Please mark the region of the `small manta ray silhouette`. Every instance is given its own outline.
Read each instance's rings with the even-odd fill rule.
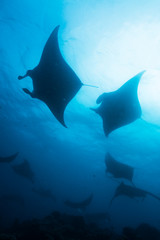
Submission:
[[[115,193],[110,203],[110,205],[111,205],[114,199],[119,196],[128,196],[130,198],[134,198],[138,197],[143,199],[148,195],[149,195],[157,199],[158,200],[160,200],[160,197],[157,196],[147,191],[141,189],[134,186],[127,185],[122,182],[123,183],[119,183],[121,184],[116,188]]]
[[[107,172],[111,173],[114,177],[115,178],[123,178],[128,180],[133,184],[132,180],[133,178],[134,172],[134,168],[126,164],[120,162],[116,160],[108,153],[107,152],[105,159],[106,169],[107,167],[106,172]]]
[[[102,103],[101,104],[97,109],[92,108],[90,109],[94,111],[102,117],[103,121],[103,127],[105,135],[107,136],[114,130],[123,126],[131,123],[137,119],[141,117],[141,109],[138,98],[137,93],[138,86],[140,79],[144,73],[146,71],[143,71],[138,74],[129,80],[117,90],[113,92],[105,93],[99,96],[96,102],[98,104]]]
[[[65,61],[62,56],[59,48],[58,39],[58,35],[59,25],[53,31],[45,45],[39,64],[32,70],[28,70],[24,76],[19,76],[18,79],[20,80],[28,76],[32,78],[33,84],[33,90],[31,93],[27,88],[23,88],[23,91],[28,94],[33,98],[37,98],[44,102],[59,122],[65,127],[67,127],[64,121],[64,111],[68,104],[77,93],[83,85],[94,87],[94,86],[83,84],[71,68]]]
[[[12,168],[16,174],[17,174],[24,177],[25,178],[26,178],[32,182],[33,184],[34,182],[34,173],[31,168],[29,163],[26,159],[21,163],[16,165],[12,165]]]

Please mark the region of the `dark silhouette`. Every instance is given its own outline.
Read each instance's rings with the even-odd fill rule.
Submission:
[[[113,201],[116,197],[121,196],[126,196],[130,198],[134,198],[138,197],[143,199],[148,195],[149,195],[159,200],[160,200],[160,197],[157,196],[147,191],[141,189],[134,186],[127,185],[123,183],[121,183],[117,188],[113,197],[110,203],[111,205]]]
[[[18,152],[14,154],[6,157],[0,157],[0,163],[9,163],[13,161],[17,156],[19,153]]]
[[[107,169],[106,167],[106,172],[108,172],[112,174],[115,178],[124,178],[128,180],[132,183],[133,176],[134,172],[134,168],[123,163],[121,163],[116,160],[108,153],[105,158],[105,162]]]
[[[59,122],[65,127],[66,127],[64,120],[64,113],[65,109],[68,104],[77,93],[80,89],[83,84],[80,80],[75,73],[65,61],[61,54],[59,47],[58,40],[58,35],[59,25],[53,31],[50,36],[44,48],[39,64],[32,70],[28,70],[24,76],[19,76],[18,79],[20,80],[28,76],[32,78],[33,84],[33,90],[31,93],[27,88],[23,88],[23,91],[28,94],[33,98],[37,98],[44,102],[48,106],[50,110]]]
[[[101,104],[97,109],[90,108],[93,110],[102,117],[103,121],[103,127],[105,135],[107,136],[114,130],[130,123],[141,117],[141,109],[138,98],[137,93],[138,86],[140,79],[144,73],[146,71],[143,71],[138,74],[129,80],[117,90],[113,92],[105,93],[99,96],[96,102],[98,104],[102,103]]]
[[[12,166],[12,168],[15,172],[17,174],[26,178],[32,182],[33,184],[34,182],[34,173],[31,168],[29,162],[26,160],[25,159],[22,163],[15,165]]]

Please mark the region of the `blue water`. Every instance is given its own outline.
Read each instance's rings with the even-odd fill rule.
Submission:
[[[24,206],[20,206],[16,203],[1,203],[1,209],[0,220],[2,224],[10,224],[16,217],[21,220],[44,216],[55,210],[76,214],[84,214],[78,210],[70,209],[63,204],[65,200],[79,201],[94,193],[93,202],[87,207],[86,212],[90,213],[96,211],[108,211],[111,217],[111,223],[105,222],[118,231],[125,226],[137,226],[143,222],[149,223],[154,226],[160,228],[160,202],[149,196],[142,201],[121,197],[115,199],[111,208],[109,208],[109,203],[119,182],[117,182],[106,176],[104,158],[108,151],[119,161],[135,167],[135,174],[133,180],[136,186],[160,196],[160,152],[159,148],[160,138],[160,99],[159,94],[160,86],[159,82],[160,72],[160,37],[159,33],[160,21],[160,4],[158,0],[148,1],[135,1],[131,4],[128,0],[117,1],[61,0],[7,1],[1,0],[0,5],[0,122],[0,156],[7,156],[19,151],[18,157],[11,164],[4,163],[0,165],[0,195],[13,193],[22,196],[24,200]],[[30,77],[18,82],[18,76],[25,74],[26,70],[34,68],[38,63],[44,46],[52,30],[60,23],[59,40],[60,48],[64,58],[80,78],[83,83],[97,86],[100,88],[91,88],[83,86],[67,107],[64,116],[67,128],[62,127],[42,101],[33,99],[22,91],[23,86],[32,90],[32,83]],[[101,118],[89,109],[96,106],[96,98],[104,92],[113,91],[117,89],[124,83],[139,72],[147,70],[140,82],[138,91],[142,112],[142,117],[134,122],[111,133],[107,139],[104,135]],[[11,166],[22,162],[24,158],[28,160],[35,175],[35,184],[15,174]],[[56,201],[38,196],[32,190],[33,186],[50,189],[56,197]]]

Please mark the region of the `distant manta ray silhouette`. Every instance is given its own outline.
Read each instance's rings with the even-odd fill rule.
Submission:
[[[18,79],[20,80],[28,76],[32,78],[33,84],[33,90],[31,93],[27,88],[23,88],[23,91],[28,94],[33,98],[37,98],[44,102],[48,106],[50,110],[59,122],[65,127],[67,127],[64,121],[64,112],[68,104],[77,93],[83,85],[94,87],[94,86],[83,84],[71,68],[65,61],[61,54],[59,47],[58,40],[58,35],[59,25],[53,31],[50,36],[45,45],[39,64],[32,70],[28,70],[24,76],[19,76]]]
[[[106,170],[107,174],[108,172],[111,173],[114,177],[115,178],[123,178],[128,180],[133,184],[132,180],[133,178],[134,172],[134,168],[126,164],[120,162],[114,159],[110,154],[111,153],[107,153],[105,158]]]
[[[105,93],[99,96],[96,102],[98,104],[102,103],[101,104],[97,109],[92,108],[90,109],[94,111],[102,117],[103,121],[103,127],[105,135],[107,136],[114,130],[130,123],[141,117],[141,109],[138,98],[137,93],[138,86],[140,79],[144,73],[146,71],[143,71],[138,74],[129,80],[117,90],[113,92]]]
[[[35,177],[34,173],[31,168],[29,163],[28,160],[24,159],[25,160],[21,163],[16,165],[12,165],[12,170],[13,168],[14,172],[20,176],[22,176],[27,179],[31,181],[33,184],[34,182],[34,177]]]
[[[0,157],[0,163],[9,163],[13,161],[17,156],[19,153],[18,152],[14,154],[6,157]]]
[[[148,195],[149,195],[157,199],[158,200],[160,200],[160,197],[157,196],[149,192],[142,189],[138,188],[134,186],[127,185],[122,182],[117,188],[116,187],[115,193],[110,203],[110,205],[111,205],[114,199],[119,196],[126,196],[130,198],[134,198],[138,197],[143,199]]]

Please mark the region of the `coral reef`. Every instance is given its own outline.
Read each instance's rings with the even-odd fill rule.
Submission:
[[[105,240],[112,240],[117,239],[115,240],[121,239],[110,230],[108,229],[102,229],[98,228],[95,224],[86,224],[84,220],[83,216],[74,216],[66,214],[63,214],[59,212],[55,212],[42,219],[34,219],[25,221],[21,223],[17,221],[13,224],[11,228],[7,229],[5,232],[6,236],[13,236],[13,238],[0,238],[0,239],[9,240],[46,240],[100,240],[98,239]]]
[[[153,227],[149,225],[144,223],[140,225],[135,229],[128,227],[124,227],[123,231],[121,236],[114,232],[113,229],[105,228],[100,228],[95,224],[86,224],[85,220],[84,220],[83,216],[74,216],[56,211],[51,214],[47,216],[42,219],[34,219],[25,221],[20,224],[17,219],[12,226],[8,229],[1,231],[0,236],[0,240],[152,240],[160,240],[160,231]]]

